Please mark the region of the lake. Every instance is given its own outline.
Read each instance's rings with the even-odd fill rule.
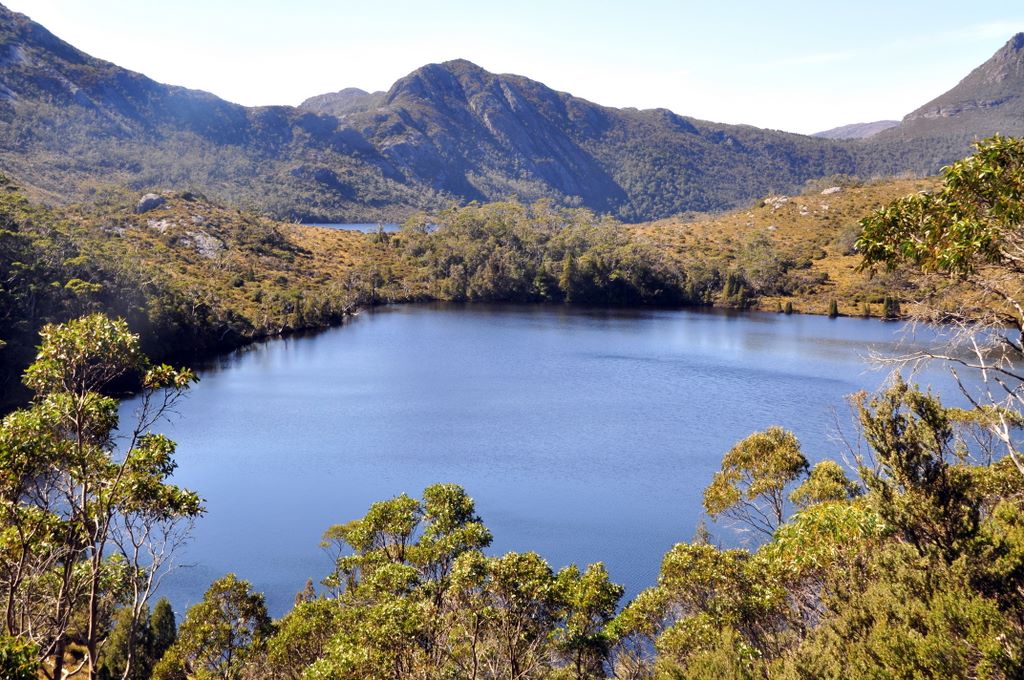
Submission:
[[[379,229],[387,233],[395,233],[400,231],[400,225],[393,223],[308,223],[303,226],[320,227],[341,230],[356,231],[364,233],[376,233]]]
[[[309,336],[269,341],[225,357],[202,370],[201,380],[170,423],[159,428],[178,442],[176,481],[206,497],[208,514],[196,524],[193,541],[178,559],[185,565],[164,584],[178,611],[198,600],[211,581],[230,571],[253,582],[276,616],[287,611],[308,577],[318,582],[332,567],[317,543],[329,525],[361,517],[371,503],[404,492],[416,496],[434,482],[459,482],[476,500],[479,513],[496,538],[490,552],[536,550],[556,567],[602,561],[630,596],[655,581],[661,557],[676,542],[690,539],[701,516],[701,495],[726,450],[751,432],[776,424],[794,430],[811,460],[843,454],[835,435],[837,423],[854,433],[844,395],[877,388],[886,376],[866,359],[870,350],[889,352],[909,333],[902,325],[862,319],[664,310],[593,310],[556,306],[406,305],[365,312],[342,327]],[[917,378],[953,395],[948,376],[936,369]],[[728,545],[740,540],[727,526],[709,525],[713,534]],[[125,419],[137,404],[128,400],[121,408]]]

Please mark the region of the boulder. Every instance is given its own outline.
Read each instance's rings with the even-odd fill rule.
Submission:
[[[141,197],[136,207],[136,211],[138,214],[142,214],[162,206],[167,201],[164,197],[158,194],[152,193],[147,193]]]

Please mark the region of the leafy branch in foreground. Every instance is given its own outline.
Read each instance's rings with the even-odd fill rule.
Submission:
[[[944,184],[938,192],[917,194],[900,199],[863,220],[862,232],[856,246],[863,255],[862,269],[871,269],[908,264],[923,273],[941,274],[954,278],[971,293],[970,302],[951,310],[946,299],[921,301],[915,316],[924,321],[943,320],[949,340],[942,349],[917,351],[899,359],[908,363],[938,358],[949,366],[974,406],[985,409],[992,416],[988,424],[1023,475],[1024,462],[1013,441],[1014,419],[1008,414],[1021,412],[1024,403],[1024,345],[1021,340],[1024,329],[1024,139],[996,136],[978,143],[974,154],[943,169]]]

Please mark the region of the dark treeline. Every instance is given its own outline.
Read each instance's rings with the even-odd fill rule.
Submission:
[[[561,302],[619,305],[704,303],[702,295],[688,287],[687,277],[654,248],[634,237],[612,219],[603,219],[588,210],[556,208],[545,202],[528,206],[513,201],[481,205],[473,204],[432,215],[419,215],[407,221],[399,237],[402,252],[413,259],[429,294],[436,299],[460,301]]]
[[[461,301],[563,302],[594,305],[719,305],[742,308],[753,305],[761,295],[787,295],[808,283],[802,271],[810,267],[810,258],[783,252],[769,239],[762,235],[752,237],[736,256],[719,255],[701,258],[672,259],[641,232],[585,209],[558,208],[544,201],[529,206],[512,201],[454,208],[438,213],[411,217],[398,235],[379,233],[376,238],[412,260],[415,267],[409,279],[431,299]]]

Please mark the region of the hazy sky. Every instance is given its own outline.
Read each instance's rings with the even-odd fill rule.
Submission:
[[[1024,2],[1009,0],[810,2],[635,0],[631,2],[523,0],[498,4],[477,0],[164,0],[0,0],[12,9],[26,14],[81,50],[168,83],[203,89],[244,105],[295,104],[310,96],[351,86],[371,90],[386,89],[397,79],[423,64],[464,57],[493,72],[521,74],[601,104],[643,108],[664,107],[696,118],[809,133],[848,123],[899,118],[953,86],[1024,27]]]

